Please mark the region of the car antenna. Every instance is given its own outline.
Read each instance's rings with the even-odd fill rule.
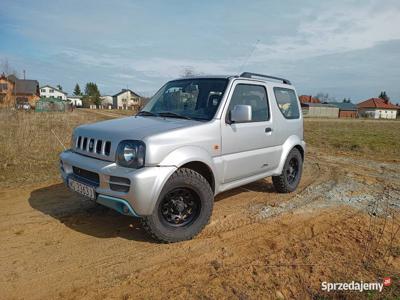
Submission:
[[[247,64],[249,60],[254,53],[260,41],[258,38],[253,48],[249,54],[244,61],[239,70],[239,74],[242,73],[243,69]]]

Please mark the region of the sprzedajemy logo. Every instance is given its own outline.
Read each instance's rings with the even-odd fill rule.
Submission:
[[[344,282],[338,282],[334,283],[325,281],[321,283],[321,289],[328,292],[333,291],[357,291],[361,292],[366,291],[377,291],[382,292],[383,286],[387,287],[391,285],[392,281],[390,277],[385,277],[382,282],[366,282],[362,281],[356,282],[358,281]]]

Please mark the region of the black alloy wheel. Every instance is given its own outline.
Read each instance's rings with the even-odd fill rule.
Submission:
[[[189,225],[195,221],[199,214],[201,207],[201,203],[197,194],[192,190],[188,188],[176,188],[166,194],[164,198],[159,207],[162,220],[171,226],[177,227],[181,227]]]

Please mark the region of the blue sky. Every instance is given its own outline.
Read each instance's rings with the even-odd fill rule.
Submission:
[[[167,1],[74,1],[33,1],[3,0],[0,10],[0,62],[7,60],[9,65],[21,74],[25,68],[28,78],[39,79],[40,84],[61,84],[66,91],[71,92],[76,82],[82,86],[89,81],[97,82],[102,94],[113,94],[126,87],[148,96],[154,92],[166,81],[180,76],[186,67],[198,73],[211,74],[237,74],[242,71],[260,72],[289,78],[296,86],[299,94],[328,93],[338,100],[349,97],[356,102],[379,94],[380,90],[386,90],[393,102],[400,102],[400,4],[399,0],[377,1],[242,1],[186,1],[171,0]]]

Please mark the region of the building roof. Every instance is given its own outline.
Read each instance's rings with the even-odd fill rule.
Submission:
[[[7,78],[12,81],[14,82],[19,79],[14,75],[10,74],[12,75],[8,75]]]
[[[303,95],[299,96],[300,103],[320,103],[320,100],[317,98],[313,97],[310,95]]]
[[[129,89],[122,89],[120,92],[112,96],[115,97],[116,97],[126,92],[130,92],[134,94],[135,96],[140,97],[141,97],[141,96]]]
[[[391,102],[380,98],[371,98],[369,99],[364,101],[357,104],[357,107],[360,108],[368,108],[387,109],[399,109],[399,107],[390,103]]]
[[[68,99],[82,99],[82,96],[72,95],[71,96],[67,96]]]
[[[345,102],[329,102],[327,103],[335,106],[339,108],[340,110],[345,111],[355,111],[357,110],[357,106],[354,104],[350,102],[351,103]]]
[[[0,76],[1,81],[2,80],[5,80],[13,84],[14,84],[14,81],[9,78],[9,76],[5,76],[5,75],[3,72]]]
[[[37,94],[39,86],[39,82],[37,80],[33,80],[19,79],[14,75],[10,75],[6,77],[11,81],[15,83],[15,92],[18,94]]]
[[[331,104],[325,103],[301,103],[301,106],[304,107],[324,107],[337,108],[337,106]]]
[[[39,88],[41,89],[45,87],[48,87],[53,89],[57,91],[66,95],[69,94],[59,89],[49,85],[45,85]]]
[[[16,87],[16,93],[19,94],[37,94],[37,89],[38,91],[39,84],[37,80],[19,80],[19,79],[15,81]]]
[[[50,97],[46,98],[47,97],[42,97],[37,101],[44,102],[64,102],[66,101],[59,98],[54,97]]]

